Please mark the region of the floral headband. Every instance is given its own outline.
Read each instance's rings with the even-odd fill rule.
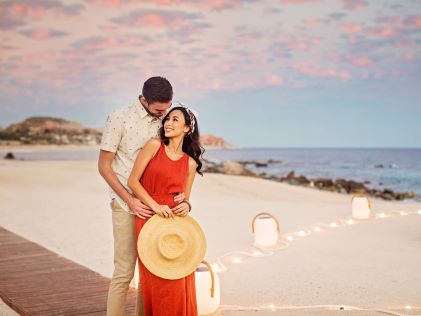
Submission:
[[[185,108],[190,118],[191,123],[190,126],[190,130],[188,134],[192,134],[194,132],[196,124],[196,117],[198,117],[197,111],[193,110],[183,103],[179,101],[177,101],[177,105],[181,107]]]

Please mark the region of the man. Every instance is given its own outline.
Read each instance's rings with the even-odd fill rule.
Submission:
[[[161,119],[172,105],[173,90],[169,81],[162,77],[152,77],[145,82],[139,99],[133,104],[117,110],[108,116],[101,143],[98,167],[100,173],[110,187],[114,243],[114,271],[109,288],[107,304],[107,315],[112,316],[124,315],[126,298],[129,285],[134,275],[137,256],[137,242],[135,234],[135,216],[142,218],[151,217],[155,213],[134,196],[126,184],[139,151],[150,138],[158,136],[158,132],[161,125]],[[138,290],[136,309],[136,315],[143,315],[143,304],[141,296],[141,279]],[[177,202],[181,202],[184,198],[184,192],[173,198]]]

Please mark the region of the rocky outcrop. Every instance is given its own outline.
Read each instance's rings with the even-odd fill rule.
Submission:
[[[8,152],[4,157],[4,159],[11,160],[12,160],[16,159],[14,154],[12,152]]]
[[[200,138],[201,145],[208,148],[231,148],[234,147],[223,139],[223,138],[212,135],[202,135]]]
[[[86,128],[80,123],[59,118],[49,117],[32,117],[20,122],[9,126],[0,132],[0,140],[4,142],[14,142],[18,141],[24,144],[83,144],[94,145],[99,143],[101,139],[102,131],[99,129]]]
[[[414,192],[405,192],[399,193],[389,189],[380,190],[367,188],[366,185],[369,181],[360,182],[353,180],[349,180],[340,178],[335,180],[327,178],[317,178],[311,179],[301,175],[300,176],[296,176],[294,171],[290,171],[286,176],[279,177],[279,176],[268,175],[265,173],[255,173],[247,169],[247,165],[254,164],[256,163],[253,161],[241,161],[237,162],[229,161],[220,163],[209,161],[205,161],[204,168],[205,172],[258,177],[274,181],[287,183],[293,185],[297,185],[315,188],[322,190],[347,194],[365,194],[387,200],[400,200],[418,198]]]
[[[100,144],[102,135],[102,129],[96,128],[87,128],[78,122],[66,120],[61,118],[49,117],[31,117],[21,122],[13,124],[4,129],[0,129],[0,143],[8,145],[31,144],[73,144],[96,145]],[[204,147],[211,148],[230,148],[234,147],[222,138],[211,135],[202,135],[201,142]]]

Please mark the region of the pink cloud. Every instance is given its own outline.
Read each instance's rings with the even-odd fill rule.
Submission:
[[[351,77],[351,76],[348,72],[339,70],[332,68],[321,68],[312,64],[308,62],[298,62],[292,64],[292,68],[298,72],[306,75],[311,77],[334,78],[339,79],[343,81],[348,81]]]
[[[175,10],[171,11],[163,10],[152,10],[146,9],[131,12],[127,15],[112,19],[113,22],[120,26],[122,25],[126,26],[135,27],[137,26],[144,27],[167,28],[172,29],[181,29],[187,27],[194,27],[198,29],[211,27],[206,23],[199,23],[200,19],[202,16],[198,14]]]
[[[369,58],[365,57],[352,57],[350,60],[353,65],[360,67],[369,67],[373,65],[373,60]]]
[[[415,58],[413,54],[411,53],[405,53],[403,57],[404,60],[410,62],[408,61],[413,61]]]
[[[341,0],[343,7],[345,10],[349,10],[353,11],[360,10],[368,6],[368,2],[364,0]]]
[[[368,35],[379,37],[396,37],[398,34],[398,32],[394,29],[392,27],[386,26],[377,26],[373,27],[367,28],[365,33]]]
[[[48,29],[43,28],[41,29],[35,29],[23,31],[20,32],[21,34],[27,36],[25,37],[31,38],[37,40],[47,40],[52,38],[65,36],[69,33]]]
[[[134,46],[140,46],[150,42],[149,38],[138,36],[130,36],[126,37],[120,38],[115,37],[111,37],[107,38],[103,37],[93,37],[85,39],[75,43],[73,46],[80,50],[99,50],[112,48]]]
[[[363,32],[363,27],[361,24],[353,22],[345,22],[343,23],[342,23],[339,29],[343,32],[347,33],[351,33],[354,34]]]
[[[283,80],[279,76],[272,74],[268,75],[267,75],[265,79],[265,84],[268,86],[282,86],[283,84]]]
[[[314,27],[318,25],[319,24],[319,20],[317,19],[308,19],[304,22],[306,22],[307,26],[312,27]]]
[[[0,29],[11,29],[25,24],[30,21],[43,19],[49,14],[65,16],[74,16],[79,14],[84,7],[82,4],[64,4],[60,1],[42,0],[33,1],[23,0],[15,0],[13,1],[8,1],[0,2]]]
[[[247,3],[257,1],[255,0],[212,0],[208,1],[186,0],[144,0],[143,3],[151,3],[160,6],[175,6],[180,7],[185,6],[198,8],[205,9],[217,10],[234,9],[238,8]],[[140,2],[137,0],[99,0],[95,1],[100,7],[116,8],[121,8],[128,4],[137,4]]]
[[[309,3],[313,3],[324,2],[324,0],[281,0],[281,3],[285,5],[302,4]]]
[[[419,15],[417,16],[411,16],[407,17],[404,21],[405,26],[410,27],[421,28],[421,16]]]

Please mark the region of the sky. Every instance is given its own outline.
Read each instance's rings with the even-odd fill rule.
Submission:
[[[52,116],[78,121],[89,127],[103,127],[108,113],[136,100],[146,79],[158,75],[166,77],[174,86],[175,99],[187,104],[199,113],[198,123],[201,133],[219,136],[238,146],[251,147],[421,147],[421,0],[212,0],[208,1],[188,0],[0,0],[0,125],[4,127],[32,116]]]

